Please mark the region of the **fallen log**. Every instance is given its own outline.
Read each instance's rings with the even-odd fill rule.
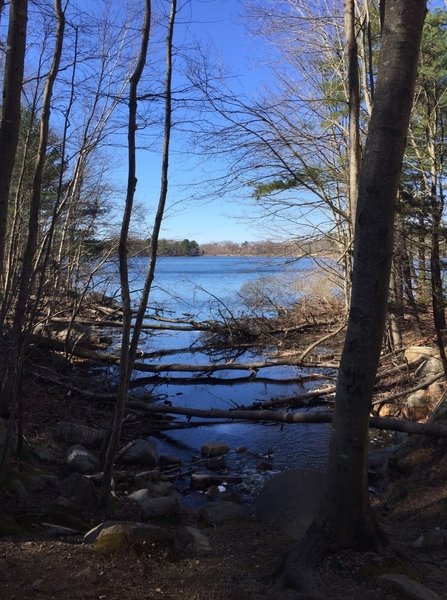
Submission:
[[[311,381],[323,380],[321,381],[333,380],[333,377],[317,374],[308,375],[281,379],[261,376],[257,377],[251,375],[240,377],[222,378],[209,376],[177,377],[164,376],[156,375],[148,377],[141,377],[133,380],[129,383],[129,387],[132,388],[149,385],[167,385],[171,384],[178,385],[230,385],[250,383],[260,383],[274,385],[289,385],[302,384]]]
[[[155,412],[183,415],[190,418],[195,417],[211,419],[233,419],[259,422],[296,423],[318,424],[332,422],[333,412],[325,412],[305,413],[281,411],[233,409],[235,410],[210,409],[200,409],[185,407],[173,407],[152,405],[148,408],[148,412]],[[404,419],[375,417],[370,417],[369,426],[376,429],[396,431],[413,434],[424,435],[443,438],[447,438],[447,426],[431,423],[419,423]]]

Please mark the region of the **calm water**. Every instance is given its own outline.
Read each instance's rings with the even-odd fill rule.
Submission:
[[[267,289],[269,297],[276,303],[286,305],[294,301],[299,295],[299,281],[310,276],[316,266],[310,258],[292,262],[279,258],[251,257],[161,257],[158,262],[150,306],[169,318],[193,317],[197,319],[226,318],[231,314],[235,316],[250,312],[244,298],[260,300],[260,289]],[[176,446],[175,453],[186,459],[197,452],[204,442],[212,440],[224,441],[232,448],[244,445],[255,454],[265,454],[272,451],[274,467],[280,469],[293,466],[323,469],[326,463],[330,427],[326,425],[268,425],[240,423],[198,427],[187,430],[169,432],[169,438]],[[259,374],[275,378],[276,382],[271,384],[251,383],[228,385],[175,385],[175,378],[186,374],[173,374],[171,384],[142,388],[145,393],[149,391],[177,405],[202,408],[228,408],[270,398],[303,393],[312,386],[322,384],[290,385],[282,383],[282,379],[303,374],[305,370],[291,367],[270,367]],[[141,350],[149,351],[161,348],[178,349],[200,344],[199,334],[187,332],[169,332],[142,336]],[[193,351],[171,355],[159,359],[164,363],[209,364],[209,356]],[[130,264],[135,300],[142,286],[147,260],[139,257]],[[117,291],[116,269],[112,264],[107,270],[109,276],[108,293]],[[219,372],[213,375],[222,378],[246,375],[244,371],[233,371]],[[244,362],[263,359],[247,352],[237,361]],[[248,460],[245,454],[243,459],[234,453],[230,459],[235,463]],[[171,443],[167,441],[162,451],[173,453]],[[253,468],[259,459],[253,458]]]

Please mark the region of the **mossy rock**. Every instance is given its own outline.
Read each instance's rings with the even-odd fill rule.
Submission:
[[[414,569],[397,560],[390,559],[381,561],[372,562],[360,568],[357,574],[360,577],[365,580],[372,580],[377,578],[378,576],[390,573],[394,573],[407,576],[409,578],[417,580],[419,577],[419,573]]]
[[[4,513],[0,513],[0,536],[22,535],[24,532],[23,528],[17,523],[15,519]]]
[[[97,538],[92,545],[93,549],[98,552],[104,554],[109,554],[127,552],[130,550],[130,545],[128,537],[125,532],[111,532],[111,533]]]
[[[88,524],[86,523],[80,518],[70,513],[59,508],[53,508],[48,511],[42,516],[41,520],[45,522],[49,522],[58,525],[78,530],[83,532],[88,530],[89,528]]]

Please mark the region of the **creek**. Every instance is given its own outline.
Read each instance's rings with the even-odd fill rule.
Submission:
[[[312,277],[317,267],[313,260],[308,258],[292,261],[277,257],[226,257],[203,256],[199,257],[159,257],[150,303],[150,310],[171,319],[182,318],[200,320],[230,318],[246,314],[254,304],[266,314],[275,305],[290,306],[300,296],[303,281]],[[239,470],[243,461],[244,472],[254,470],[261,457],[266,456],[277,471],[289,467],[324,469],[326,465],[330,425],[322,424],[277,425],[254,423],[228,423],[168,431],[168,436],[158,443],[159,451],[168,454],[175,454],[186,462],[199,453],[202,444],[211,440],[225,442],[231,448],[246,446],[250,452],[243,455],[230,451],[227,461],[230,467]],[[183,406],[199,408],[229,408],[277,397],[301,394],[322,384],[318,381],[301,384],[287,384],[281,380],[311,373],[306,369],[288,366],[276,366],[261,370],[263,375],[276,379],[271,384],[253,381],[228,385],[207,385],[205,376],[199,377],[196,385],[180,385],[175,383],[176,377],[185,377],[184,373],[172,373],[170,383],[148,386],[143,390],[158,396],[163,401]],[[193,348],[200,345],[200,333],[188,331],[163,331],[142,335],[139,349],[148,352],[161,349],[190,349],[157,359],[164,364],[182,363],[203,364],[218,359]],[[138,298],[138,291],[142,288],[147,261],[144,257],[131,259],[130,268],[134,301]],[[106,292],[119,298],[117,266],[110,263],[106,268],[108,282]],[[265,358],[260,354],[246,351],[236,357],[235,362],[248,362]],[[217,371],[213,376],[221,378],[246,375],[246,371]],[[263,295],[269,297],[270,306],[262,304]],[[178,422],[184,422],[184,417],[179,417]]]

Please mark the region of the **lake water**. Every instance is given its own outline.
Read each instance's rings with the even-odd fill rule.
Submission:
[[[260,298],[259,288],[266,288],[275,303],[289,305],[299,297],[300,281],[311,276],[317,265],[308,258],[292,262],[283,258],[257,257],[208,257],[163,257],[158,260],[154,285],[150,300],[150,306],[169,318],[194,318],[202,320],[247,314],[249,309],[243,300],[248,296],[252,301]],[[185,460],[198,453],[202,444],[211,440],[223,441],[231,447],[246,446],[252,454],[247,455],[229,454],[233,467],[243,460],[245,469],[250,468],[250,460],[254,471],[260,455],[271,455],[275,470],[290,467],[325,468],[330,430],[330,425],[268,425],[245,423],[229,424],[199,427],[168,432],[169,439],[161,443],[161,451],[166,452],[180,454]],[[259,374],[275,378],[274,384],[254,382],[229,385],[206,385],[203,375],[195,386],[175,384],[175,379],[186,374],[172,374],[170,385],[147,386],[143,391],[152,393],[173,404],[201,408],[228,408],[270,398],[301,394],[312,387],[319,386],[321,382],[306,384],[306,388],[299,384],[290,385],[281,381],[286,378],[307,374],[302,368],[276,366],[265,369]],[[194,350],[194,344],[200,345],[199,333],[171,331],[142,336],[140,349],[146,351],[161,349],[180,349],[190,347],[190,351],[162,357],[158,361],[164,363],[210,364],[210,357]],[[143,282],[147,258],[132,259],[130,268],[135,300]],[[108,265],[109,293],[117,290],[116,266]],[[246,371],[231,370],[216,372],[213,377],[225,378],[247,375]],[[263,360],[246,351],[237,361]]]

